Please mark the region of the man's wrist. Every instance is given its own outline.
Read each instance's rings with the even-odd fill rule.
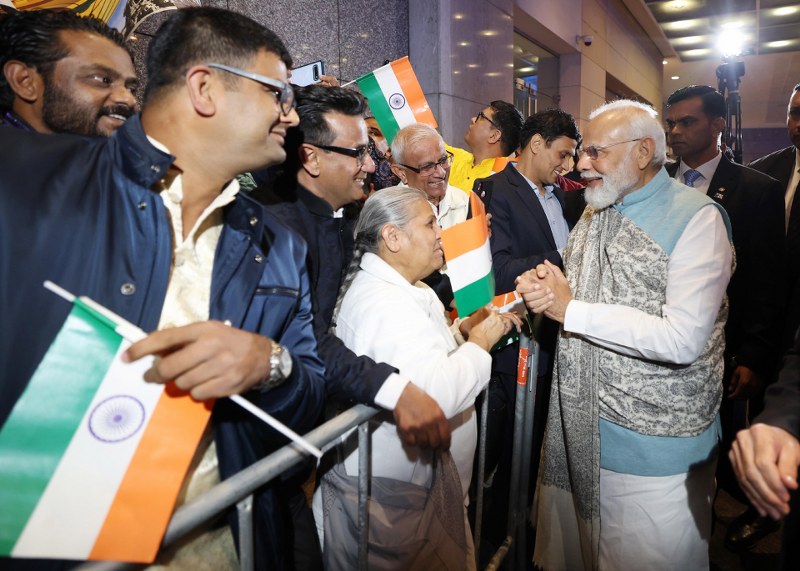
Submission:
[[[279,386],[285,382],[291,374],[293,366],[292,359],[287,348],[271,339],[271,352],[269,358],[269,372],[263,379],[256,384],[255,388],[262,390],[268,390]]]

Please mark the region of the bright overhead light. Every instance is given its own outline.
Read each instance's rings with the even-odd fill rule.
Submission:
[[[684,0],[673,0],[664,4],[664,8],[668,10],[681,10],[687,7],[687,2]]]
[[[476,68],[480,67],[479,64],[474,64],[475,63],[471,64],[467,64],[467,67],[470,68]]]
[[[722,31],[717,42],[717,49],[726,57],[734,57],[739,55],[742,53],[744,45],[744,38],[741,32],[737,30],[730,29]]]
[[[491,77],[497,77],[501,75],[501,73],[499,72],[488,72],[484,75]]]
[[[773,15],[778,16],[785,16],[790,15],[796,13],[799,9],[796,7],[781,7],[775,9],[772,11]]]
[[[465,47],[470,45],[471,44],[467,41],[461,41],[463,42],[458,42],[458,46]]]
[[[674,75],[675,76],[671,76],[672,81],[673,80],[677,80],[680,79],[680,76]]]
[[[697,44],[702,43],[706,41],[706,37],[701,35],[694,36],[690,36],[675,38],[670,41],[675,46],[688,46]]]
[[[670,30],[683,30],[692,28],[698,25],[698,20],[681,20],[673,22],[664,24],[663,28]]]
[[[453,19],[458,20],[460,20],[464,18],[464,14],[460,13],[454,13],[453,15]]]
[[[668,60],[664,59],[663,61],[662,59],[662,65],[666,65],[668,64]]]
[[[697,49],[693,49],[682,52],[684,56],[691,57],[697,57],[707,55],[711,53],[711,50],[707,48],[701,48]]]
[[[483,30],[479,32],[480,35],[485,36],[494,36],[499,34],[496,30],[487,29],[489,30]]]
[[[765,43],[765,47],[772,48],[780,48],[788,46],[792,44],[792,42],[788,40],[780,40],[776,41],[773,41]]]
[[[531,66],[527,66],[527,67],[518,68],[516,71],[524,73],[526,73],[534,71],[535,68]]]

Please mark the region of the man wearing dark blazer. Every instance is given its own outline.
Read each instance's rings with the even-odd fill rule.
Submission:
[[[557,176],[570,170],[580,137],[574,118],[561,110],[555,109],[535,114],[528,118],[522,127],[518,162],[509,164],[500,172],[488,178],[476,181],[475,188],[484,193],[488,212],[492,214],[492,235],[490,241],[497,294],[515,290],[517,276],[547,260],[561,266],[561,255],[570,230],[579,218],[585,206],[582,191],[577,190],[566,193],[555,184]],[[505,534],[505,517],[508,472],[510,468],[518,350],[519,344],[513,344],[497,352],[494,356],[490,394],[490,423],[488,436],[491,442],[487,466],[498,463],[492,494],[494,499],[487,512],[486,538],[500,540]],[[557,325],[545,318],[537,338],[541,346],[537,400],[534,415],[534,455],[531,475],[534,482],[549,397],[549,382]],[[495,530],[501,535],[491,537]]]
[[[725,126],[725,99],[711,86],[689,86],[676,91],[668,98],[666,119],[668,143],[680,160],[667,168],[670,175],[706,194],[724,207],[730,218],[736,255],[736,268],[728,287],[729,314],[725,330],[726,337],[724,386],[725,392],[720,411],[724,451],[730,446],[738,426],[743,428],[747,399],[761,399],[766,383],[775,372],[783,312],[784,235],[783,230],[783,190],[777,181],[761,173],[729,161],[719,149],[719,137]],[[757,513],[751,512],[730,525],[726,543],[732,549],[746,549],[773,528],[769,520],[757,520]],[[717,473],[719,485],[743,501],[744,497],[737,484],[726,455],[721,455]]]
[[[800,200],[794,200],[797,196],[797,190],[800,185],[800,82],[793,89],[787,109],[787,119],[788,135],[793,145],[753,161],[749,166],[776,179],[785,191],[786,255],[785,268],[786,290],[788,303],[781,347],[785,349],[791,347],[795,332],[800,325],[800,293],[798,289],[800,273],[800,240]]]

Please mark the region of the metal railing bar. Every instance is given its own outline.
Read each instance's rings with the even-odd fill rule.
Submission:
[[[369,514],[368,505],[371,450],[371,443],[369,431],[369,422],[365,422],[358,427],[358,452],[359,456],[358,495],[359,553],[358,558],[360,571],[368,571]]]
[[[251,494],[237,503],[237,509],[239,532],[239,547],[240,567],[241,571],[254,571],[254,547],[253,524],[253,496]]]

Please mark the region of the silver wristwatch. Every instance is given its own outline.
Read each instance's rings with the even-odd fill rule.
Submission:
[[[292,361],[291,356],[288,350],[280,344],[272,340],[272,351],[269,359],[270,367],[270,371],[269,376],[260,383],[258,388],[263,389],[270,389],[280,385],[291,375],[292,367]]]

